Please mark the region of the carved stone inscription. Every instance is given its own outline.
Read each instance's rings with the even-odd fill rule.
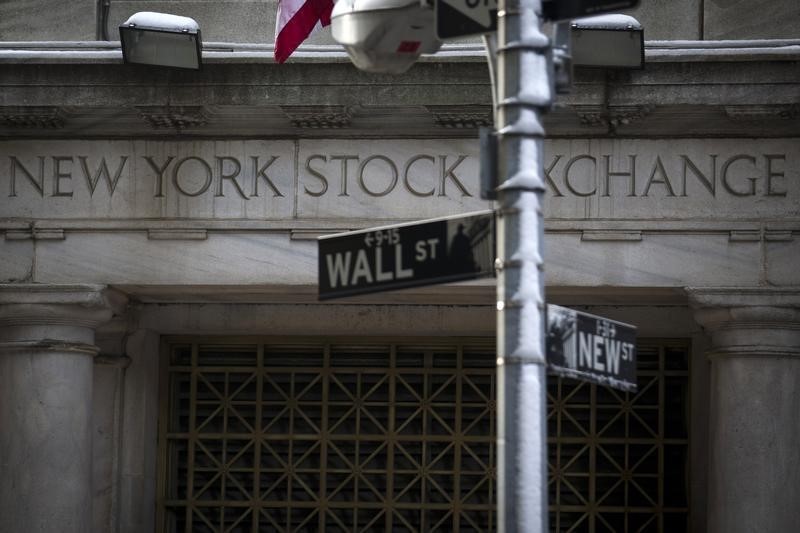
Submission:
[[[796,140],[734,140],[686,139],[657,141],[637,140],[556,140],[548,144],[546,152],[545,177],[549,194],[546,212],[550,218],[581,219],[648,219],[800,217],[800,143]]]
[[[246,218],[250,219],[289,218],[294,215],[294,143],[285,141],[208,141],[186,142],[122,141],[45,141],[41,142],[0,142],[0,217],[125,219],[136,218]]]
[[[414,141],[392,140],[358,141],[327,140],[323,141],[301,141],[299,151],[298,194],[298,216],[332,218],[342,217],[380,219],[400,218],[419,219],[486,209],[492,205],[479,197],[479,156],[477,142],[470,140],[438,140]]]
[[[489,208],[491,203],[479,198],[479,153],[475,140],[432,140],[201,141],[193,142],[136,141],[46,141],[0,142],[0,218],[141,219],[262,219],[319,218],[418,219]],[[800,140],[685,140],[556,140],[547,142],[545,154],[546,216],[555,219],[616,219],[800,217]]]

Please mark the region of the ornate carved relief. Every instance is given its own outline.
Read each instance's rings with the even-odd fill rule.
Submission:
[[[351,122],[351,111],[345,106],[337,106],[281,106],[281,109],[289,119],[292,125],[297,128],[318,129],[338,129],[348,127]]]
[[[574,108],[582,125],[591,127],[600,126],[607,126],[607,121],[604,116],[606,112],[604,106],[598,105],[576,105]]]
[[[7,126],[18,128],[59,129],[63,127],[65,123],[64,113],[62,109],[56,106],[2,106],[0,109],[0,123]]]
[[[208,119],[205,108],[201,106],[140,106],[137,109],[144,120],[154,129],[185,129],[201,127],[208,123]]]
[[[491,126],[492,122],[491,106],[475,105],[473,106],[425,106],[429,113],[433,115],[436,125],[444,128],[465,129],[484,127]]]
[[[576,105],[575,108],[582,125],[594,127],[599,126],[606,126],[615,130],[618,126],[631,124],[640,121],[654,110],[655,106],[649,104],[647,105],[611,106],[608,107],[599,105]]]
[[[621,125],[626,125],[641,121],[654,110],[655,106],[650,104],[645,105],[615,106],[609,107],[608,118],[610,125],[615,127]]]

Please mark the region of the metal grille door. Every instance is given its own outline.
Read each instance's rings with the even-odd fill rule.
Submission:
[[[418,342],[323,340],[312,342],[281,340],[223,344],[173,339],[164,353],[160,431],[159,529],[166,532],[399,531],[493,531],[495,527],[495,358],[493,340],[453,339]],[[569,380],[550,378],[548,415],[549,429],[551,530],[558,531],[686,531],[686,494],[688,346],[678,343],[640,344],[639,393],[627,394]]]
[[[562,532],[685,532],[688,527],[688,343],[665,340],[659,343],[643,342],[637,346],[637,393],[626,393],[609,388],[567,379],[550,379],[548,394],[548,448],[550,472],[550,524],[552,530]]]
[[[173,345],[168,362],[169,406],[165,406],[166,431],[162,431],[162,456],[166,458],[159,515],[167,531],[219,532],[272,531],[492,531],[494,524],[494,351],[492,342],[421,346],[320,344],[316,345],[259,344],[250,346]]]

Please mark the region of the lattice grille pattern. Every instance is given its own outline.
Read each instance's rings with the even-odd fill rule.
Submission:
[[[637,367],[638,392],[633,394],[567,379],[550,379],[548,395],[548,435],[550,511],[551,529],[555,531],[598,532],[681,532],[687,530],[688,508],[687,495],[688,411],[688,345],[666,341],[659,345],[639,344]]]
[[[402,346],[322,344],[172,345],[166,365],[169,377],[162,410],[159,521],[164,531],[230,532],[281,531],[493,531],[495,526],[495,365],[492,344]],[[551,377],[548,402],[551,530],[557,531],[685,531],[688,511],[686,498],[688,349],[684,344],[639,345],[639,393],[633,394]]]
[[[162,443],[168,459],[163,488],[162,521],[169,531],[227,532],[264,531],[491,531],[494,525],[494,347],[432,346],[324,346],[173,346],[170,356],[168,426]]]

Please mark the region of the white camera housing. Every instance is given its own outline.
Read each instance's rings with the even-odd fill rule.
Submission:
[[[409,69],[422,53],[435,53],[442,43],[436,38],[434,10],[423,0],[338,0],[334,6],[331,17],[332,31],[333,38],[344,47],[356,67],[369,72],[384,73],[402,73]]]

